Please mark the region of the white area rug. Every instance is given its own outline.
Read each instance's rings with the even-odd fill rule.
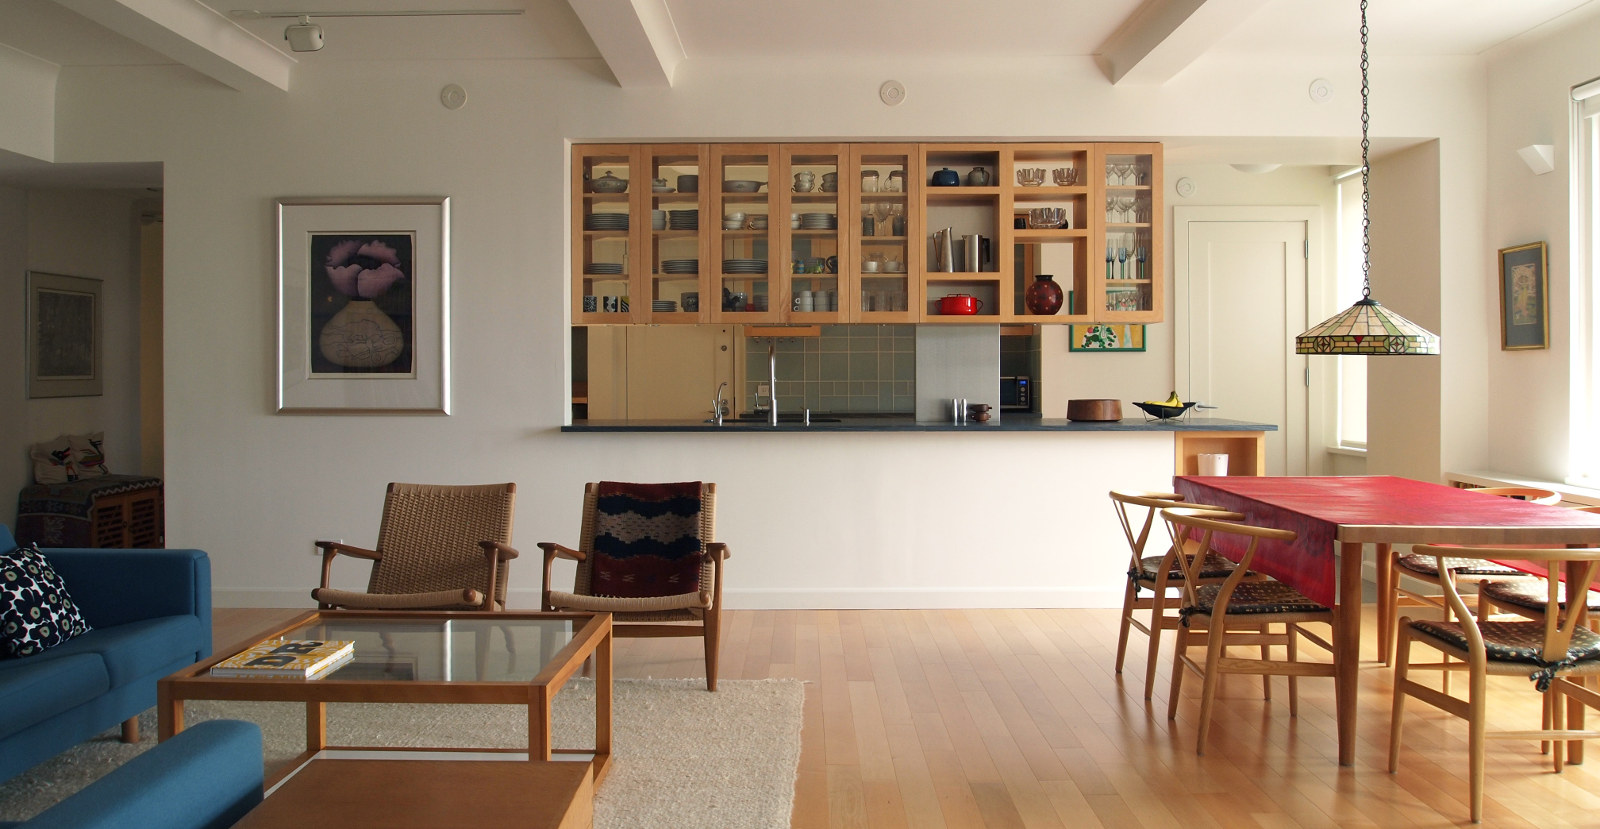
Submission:
[[[634,829],[638,827],[692,827],[754,829],[789,827],[799,758],[804,689],[798,680],[720,680],[718,692],[706,693],[703,680],[618,680],[614,684],[612,769],[595,794],[595,826],[604,829]],[[365,704],[328,705],[329,744],[354,745],[526,748],[526,711],[518,706]],[[154,745],[157,726],[153,709],[140,715],[141,743],[120,744],[115,728],[0,785],[0,820],[25,820]],[[267,768],[276,767],[304,749],[304,708],[301,704],[195,701],[186,706],[189,723],[223,717],[257,722],[263,730]],[[555,747],[593,746],[593,682],[577,678],[555,697],[553,739]]]

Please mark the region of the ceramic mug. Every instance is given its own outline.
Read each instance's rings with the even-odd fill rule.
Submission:
[[[591,295],[582,296],[582,308],[585,313],[595,313],[598,309],[598,297]]]
[[[606,296],[601,297],[602,303],[602,310],[606,313],[614,313],[619,311],[619,297],[615,296]]]
[[[795,175],[794,192],[811,192],[815,187],[815,174],[809,172],[803,171]]]

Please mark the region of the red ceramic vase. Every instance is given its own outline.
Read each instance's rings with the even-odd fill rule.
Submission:
[[[1055,315],[1062,306],[1064,297],[1063,291],[1050,274],[1039,274],[1033,283],[1029,285],[1025,292],[1025,305],[1029,312],[1036,315]]]

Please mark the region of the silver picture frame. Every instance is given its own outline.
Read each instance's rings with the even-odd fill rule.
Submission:
[[[36,271],[27,273],[27,385],[29,398],[96,396],[103,394],[103,327],[102,280]]]
[[[451,405],[449,199],[445,197],[376,197],[372,198],[282,198],[275,201],[278,249],[278,355],[277,412],[287,414],[449,414]]]

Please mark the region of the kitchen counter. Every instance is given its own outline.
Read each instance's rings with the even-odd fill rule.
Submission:
[[[1252,432],[1277,431],[1277,425],[1216,418],[1198,417],[1176,421],[1127,418],[1118,421],[1092,422],[1014,414],[984,422],[953,423],[948,421],[917,421],[910,416],[841,416],[834,422],[818,422],[818,418],[833,416],[813,413],[813,423],[785,422],[773,426],[763,422],[736,422],[728,418],[721,426],[708,422],[689,420],[598,420],[580,421],[561,427],[562,432],[726,432],[748,433],[758,432],[961,432],[980,433],[1003,432]]]

